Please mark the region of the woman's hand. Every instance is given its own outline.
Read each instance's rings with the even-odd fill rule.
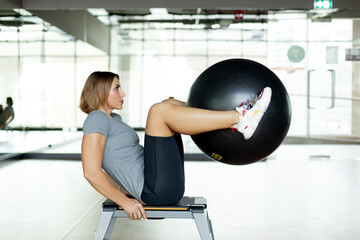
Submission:
[[[146,213],[141,202],[136,199],[133,199],[129,198],[121,205],[126,213],[128,214],[130,219],[133,220],[141,220],[142,217],[145,221],[147,218]]]

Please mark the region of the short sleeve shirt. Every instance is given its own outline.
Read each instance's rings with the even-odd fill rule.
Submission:
[[[101,111],[96,110],[90,113],[86,119],[83,126],[83,132],[84,136],[93,133],[100,133],[106,137],[106,142],[103,156],[102,167],[116,182],[134,197],[139,200],[141,200],[141,195],[144,184],[144,153],[143,148],[139,143],[139,138],[136,132],[130,126],[123,122],[120,115],[112,113],[111,118]]]

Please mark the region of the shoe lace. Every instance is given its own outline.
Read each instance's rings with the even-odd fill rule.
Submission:
[[[245,109],[246,110],[247,110],[251,109],[258,99],[258,96],[254,94],[250,97],[246,100],[247,101],[241,103],[239,107],[241,107]],[[232,127],[231,129],[233,132],[239,129],[235,127]]]
[[[254,94],[250,97],[242,104],[243,108],[245,108],[247,110],[251,109],[258,99],[258,96]]]

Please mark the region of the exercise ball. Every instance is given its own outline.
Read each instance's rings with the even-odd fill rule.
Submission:
[[[225,129],[213,131],[190,136],[198,147],[198,148],[211,158],[226,164],[241,165],[253,163],[266,158],[278,148],[284,139],[289,129],[291,118],[291,104],[287,91],[279,78],[269,69],[263,65],[254,61],[245,59],[229,59],[217,63],[211,66],[202,73],[199,76],[192,85],[187,102],[187,106],[192,107],[214,110],[233,110],[255,93],[257,95],[266,87],[270,87],[272,91],[271,101],[255,132],[251,138],[246,141],[240,132],[230,129]]]

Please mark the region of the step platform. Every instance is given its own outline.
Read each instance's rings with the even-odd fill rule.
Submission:
[[[213,232],[210,219],[209,218],[207,210],[207,200],[202,197],[183,197],[177,204],[164,206],[158,206],[144,205],[147,217],[150,220],[156,220],[169,218],[188,219],[194,219],[198,229],[200,236],[202,240],[214,240]],[[119,205],[108,199],[103,202],[100,216],[98,226],[93,239],[96,240],[110,239],[117,218],[129,218],[128,215]],[[172,239],[170,235],[168,239]]]

